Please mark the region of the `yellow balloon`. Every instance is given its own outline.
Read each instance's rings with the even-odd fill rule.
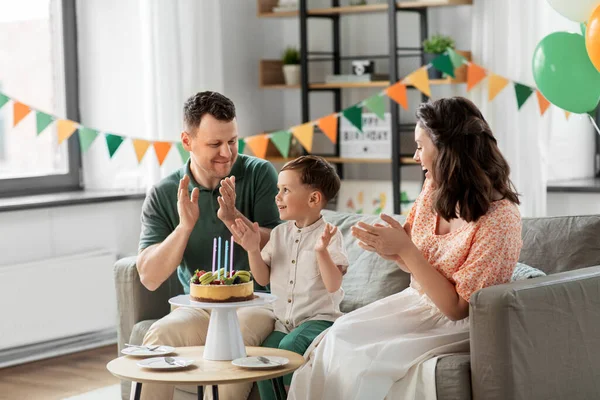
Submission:
[[[586,49],[589,57],[592,63],[597,70],[600,71],[600,6],[597,6],[590,16],[588,20],[585,38]]]

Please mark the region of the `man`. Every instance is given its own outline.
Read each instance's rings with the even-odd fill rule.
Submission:
[[[252,157],[238,154],[238,132],[234,104],[227,97],[215,92],[200,92],[188,99],[184,106],[184,131],[180,134],[184,149],[191,153],[184,167],[165,178],[153,187],[145,201],[142,212],[142,226],[137,267],[142,284],[150,290],[155,290],[176,271],[185,293],[189,293],[189,281],[195,269],[211,270],[213,238],[220,236],[226,240],[232,235],[229,230],[236,218],[244,218],[246,222],[255,221],[261,226],[261,246],[268,241],[270,230],[281,222],[274,198],[277,192],[277,174],[271,163]],[[152,325],[144,338],[144,345],[159,344],[175,346],[199,346],[205,343],[210,313],[199,309],[180,307]],[[274,319],[271,311],[258,307],[239,308],[238,315],[245,345],[259,346],[273,329]],[[250,391],[251,383],[220,386],[220,399],[245,399]],[[172,399],[173,386],[144,384],[142,399]],[[239,245],[234,248],[234,269],[249,269],[247,255]]]

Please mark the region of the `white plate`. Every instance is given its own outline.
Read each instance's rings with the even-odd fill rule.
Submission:
[[[195,360],[191,359],[182,357],[171,357],[180,365],[175,365],[169,364],[165,361],[165,357],[155,357],[151,358],[145,359],[137,363],[137,365],[144,368],[155,369],[178,369],[187,367],[193,364]]]
[[[152,356],[167,355],[173,353],[175,350],[175,348],[170,346],[161,346],[151,351],[147,349],[145,349],[134,347],[127,347],[122,349],[121,353],[127,355],[139,357],[148,356]]]
[[[289,363],[289,359],[284,357],[272,356],[263,356],[271,362],[267,364],[257,359],[257,357],[249,357],[239,358],[232,361],[232,364],[240,367],[254,369],[268,369],[280,367],[285,365]]]

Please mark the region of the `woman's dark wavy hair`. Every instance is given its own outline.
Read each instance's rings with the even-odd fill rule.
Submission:
[[[476,221],[487,212],[493,200],[495,191],[500,193],[501,197],[519,205],[518,194],[509,178],[510,167],[498,148],[497,143],[488,124],[479,110],[470,100],[462,97],[452,97],[420,104],[416,112],[417,124],[428,133],[438,150],[438,154],[431,172],[436,184],[434,195],[434,210],[447,221],[459,217],[468,222]]]

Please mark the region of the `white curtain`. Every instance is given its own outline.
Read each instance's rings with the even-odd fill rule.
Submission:
[[[567,121],[563,112],[552,105],[543,117],[539,115],[537,99],[534,93],[518,112],[514,86],[510,83],[492,102],[488,102],[488,85],[485,81],[471,91],[470,96],[481,109],[498,140],[501,149],[512,169],[511,177],[522,199],[521,214],[528,217],[544,216],[546,212],[546,187],[549,179],[558,179],[584,177],[593,174],[593,145],[594,135],[590,123],[585,117],[573,116]],[[579,31],[578,25],[562,17],[549,6],[545,0],[474,0],[472,12],[472,47],[473,61],[492,72],[514,81],[535,87],[532,71],[532,55],[539,41],[548,34],[555,31]]]

